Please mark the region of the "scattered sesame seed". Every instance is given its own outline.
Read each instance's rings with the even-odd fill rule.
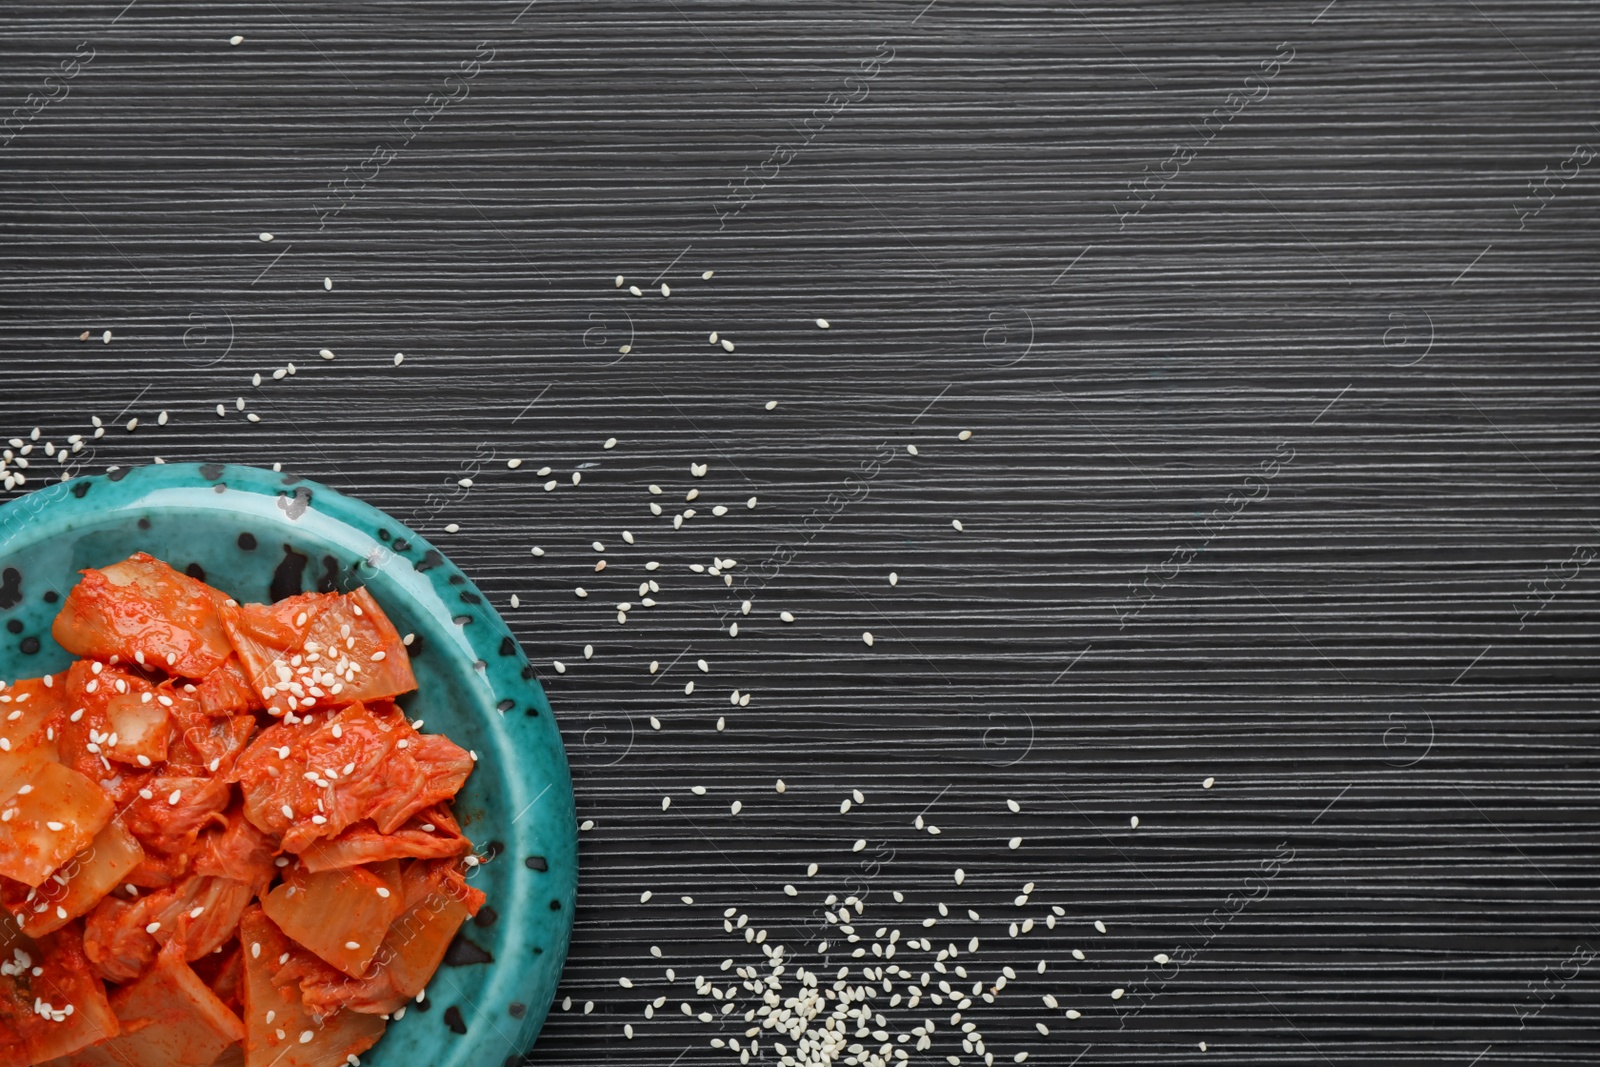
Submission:
[[[262,232],[258,235],[260,242],[270,242],[274,239],[274,235],[269,232]]]
[[[957,868],[954,873],[954,883],[959,886],[964,883],[966,875],[963,869]]]
[[[781,794],[786,792],[787,786],[783,779],[778,779],[775,783],[775,791]]]
[[[1215,780],[1213,777],[1207,777],[1202,783],[1202,787],[1206,789],[1210,789],[1214,786]]]
[[[852,845],[852,852],[862,852],[866,847],[867,843],[865,839],[859,839]]]
[[[647,903],[653,896],[653,891],[645,890],[640,897],[640,904]]]
[[[237,46],[243,43],[245,39],[242,35],[235,35],[229,38],[229,44],[232,46]]]
[[[709,673],[709,666],[706,660],[704,658],[697,660],[697,668],[703,673]]]
[[[325,290],[330,291],[333,289],[333,283],[330,277],[325,276],[323,286]]]
[[[671,293],[669,285],[666,283],[662,283],[660,287],[660,293],[665,298],[670,297]]]
[[[606,440],[603,445],[603,449],[608,450],[613,449],[618,442],[617,438],[611,437]]]
[[[516,594],[512,594],[509,601],[512,608],[515,609],[520,608],[520,597]]]
[[[1019,836],[1010,839],[1008,843],[1008,848],[1014,850],[1019,848],[1022,842],[1022,838]]]
[[[1021,813],[1021,807],[1019,803],[1012,799],[1007,799],[1006,804],[1009,810],[1013,813]]]
[[[692,695],[695,685],[694,681],[690,681],[685,684],[684,691],[685,695]]]
[[[54,832],[61,832],[65,827],[63,823],[55,821],[51,821],[46,823],[48,829]]]
[[[793,623],[795,619],[794,615],[787,611],[780,612],[780,620],[786,623]]]
[[[723,337],[720,342],[722,348],[729,353],[735,351],[735,344],[730,340]]]
[[[906,447],[907,453],[913,456],[918,456],[919,452],[915,444],[908,444]]]
[[[870,631],[862,633],[862,638],[865,644],[870,647],[874,644],[874,637]]]
[[[701,796],[706,795],[707,789],[702,785],[695,785],[691,787],[691,791],[694,795]]]
[[[393,366],[400,366],[404,360],[404,354],[398,351],[393,358]]]
[[[670,796],[663,796],[661,803],[661,810],[665,811],[669,809],[671,805],[671,800]]]
[[[714,274],[714,270],[708,270],[703,272],[701,276],[703,280],[710,280]]]
[[[558,674],[564,674],[566,671],[566,666],[561,661],[557,660],[552,662],[554,668]]]
[[[1131,828],[1136,829],[1140,826],[1140,818],[1136,815],[1130,818],[1130,824]]]
[[[1102,934],[1106,934],[1107,930],[1103,921],[1097,919],[1094,923],[1094,927],[1096,931]]]
[[[952,520],[952,527],[958,531],[964,531],[964,527],[961,521],[958,519],[956,520]]]
[[[620,288],[625,284],[625,279],[623,275],[620,274],[614,277],[614,288]]]
[[[738,800],[734,800],[730,806],[730,811],[732,815],[739,815],[742,809],[742,802]]]

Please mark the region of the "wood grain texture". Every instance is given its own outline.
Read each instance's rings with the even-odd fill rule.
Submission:
[[[0,14],[0,104],[33,115],[0,133],[0,431],[59,442],[107,422],[73,469],[165,459],[275,463],[359,495],[436,538],[507,613],[549,688],[569,749],[585,831],[577,931],[563,989],[532,1063],[730,1064],[746,1007],[706,1025],[679,1012],[696,976],[763,956],[720,924],[734,906],[809,967],[823,893],[866,892],[865,926],[920,927],[946,901],[939,945],[982,934],[973,977],[1019,972],[1004,994],[969,1011],[999,1063],[1026,1049],[1033,1064],[1592,1064],[1597,1058],[1597,752],[1597,214],[1596,9],[1581,2],[1092,3],[425,3],[176,5],[10,3]],[[513,1055],[465,1005],[487,1064]],[[1009,922],[1063,908],[1058,926],[1010,938]],[[930,1064],[961,1054],[944,1006]],[[658,606],[614,615],[653,576]],[[733,557],[733,587],[688,567]]]

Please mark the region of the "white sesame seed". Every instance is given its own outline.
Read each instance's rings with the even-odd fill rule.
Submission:
[[[1116,1000],[1120,1000],[1125,994],[1125,989],[1118,987],[1111,992],[1111,999]]]
[[[642,290],[636,285],[628,287],[630,294],[636,297],[642,297]]]
[[[742,802],[738,800],[734,800],[730,806],[730,811],[732,815],[739,815],[742,809]]]
[[[710,280],[714,274],[714,270],[708,270],[703,272],[701,276],[703,280]]]
[[[258,236],[259,240],[263,242],[270,242],[274,239],[274,235],[269,232],[261,232]]]
[[[747,509],[755,509],[757,505],[757,497],[751,496],[746,503]]]
[[[787,788],[786,784],[783,779],[778,779],[775,783],[775,791],[780,794],[785,793]]]
[[[671,800],[670,796],[663,796],[661,803],[661,810],[665,811],[669,809],[671,805]]]
[[[319,350],[319,356],[325,360],[332,360],[335,358],[335,354],[331,350],[324,348]]]
[[[908,444],[906,447],[907,453],[913,456],[918,456],[919,452],[915,444]]]
[[[662,283],[660,287],[660,292],[663,297],[670,297],[671,293],[669,285],[666,283]]]
[[[245,39],[242,35],[235,35],[229,38],[229,44],[232,46],[237,46],[243,43]]]
[[[1207,789],[1211,789],[1215,783],[1215,779],[1212,777],[1207,777],[1202,783],[1203,788]]]
[[[571,483],[575,486],[581,483],[582,477],[581,472],[574,471],[571,477]]]
[[[704,658],[697,660],[697,668],[703,673],[709,673],[709,666],[706,660]]]
[[[621,535],[625,543],[631,545],[635,543],[634,535],[632,535],[630,531],[623,530]]]
[[[393,358],[393,366],[400,366],[404,360],[404,354],[398,351]]]
[[[830,324],[826,318],[818,318],[814,321],[817,327],[825,330],[830,328]]]
[[[545,553],[541,547],[537,546],[533,546],[530,551],[536,557],[542,557]]]
[[[325,290],[330,291],[333,289],[333,285],[331,277],[324,277],[323,285]]]
[[[852,852],[860,852],[864,850],[867,844],[866,839],[859,839],[852,845]]]
[[[586,590],[581,587],[576,587],[575,592],[576,596],[580,598],[586,598],[588,595]]]
[[[520,597],[516,594],[512,594],[509,599],[510,605],[513,609],[520,608]]]
[[[1140,826],[1140,818],[1136,815],[1130,818],[1130,824],[1131,828],[1136,829]]]
[[[702,785],[695,785],[691,787],[691,791],[694,795],[701,796],[706,795],[707,789]]]
[[[48,829],[54,832],[61,832],[65,827],[63,823],[55,821],[51,821],[46,823]]]
[[[1081,1018],[1081,1013],[1074,1009],[1068,1009],[1065,1014],[1068,1019],[1075,1020]]]
[[[1022,842],[1022,838],[1019,836],[1010,839],[1008,843],[1008,848],[1014,850],[1019,848]]]
[[[865,644],[870,647],[874,644],[874,638],[871,632],[867,631],[862,633],[862,638]]]
[[[959,868],[954,871],[954,881],[957,886],[962,885],[965,880],[965,871]]]
[[[182,793],[181,789],[176,789],[168,796],[167,801],[170,806],[176,806],[182,798]]]
[[[1012,813],[1020,813],[1021,807],[1019,803],[1013,799],[1006,799],[1006,805]]]
[[[592,659],[594,650],[592,644],[586,644],[583,651],[584,657],[587,660]]]
[[[780,620],[786,623],[793,623],[795,619],[794,615],[787,611],[780,612]]]
[[[626,280],[623,275],[620,274],[614,277],[614,288],[621,288]]]
[[[716,724],[716,728],[717,732],[723,732],[725,728],[725,717],[719,717]]]
[[[558,674],[564,674],[566,671],[566,667],[561,661],[557,660],[558,661],[552,661],[554,668]]]
[[[765,405],[765,410],[770,411],[774,410],[778,405],[778,401],[773,400],[767,402]]]
[[[783,888],[783,892],[788,896],[793,897],[798,896],[798,891],[794,885],[790,884],[786,884]]]
[[[653,897],[653,891],[646,890],[641,894],[640,901],[641,904],[646,903]]]
[[[964,526],[958,518],[957,520],[952,520],[952,527],[958,531],[964,531]]]
[[[1103,921],[1097,919],[1094,923],[1094,927],[1099,933],[1104,934],[1108,931]]]
[[[730,340],[723,337],[720,342],[722,348],[729,353],[735,351],[735,344]]]
[[[813,862],[808,865],[807,872],[807,877],[813,877],[819,872],[819,864]]]
[[[692,695],[695,685],[694,681],[689,681],[684,688],[685,695]]]

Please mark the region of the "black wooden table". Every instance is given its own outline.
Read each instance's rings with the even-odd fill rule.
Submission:
[[[1584,2],[1469,0],[1108,4],[559,2],[9,3],[0,14],[0,437],[40,435],[18,495],[61,472],[184,459],[274,464],[371,500],[442,544],[508,614],[556,705],[575,776],[584,866],[572,956],[535,1064],[728,1065],[750,1048],[737,967],[765,977],[776,944],[794,967],[857,985],[893,932],[910,983],[952,981],[995,1063],[1072,1064],[1591,1064],[1597,1062],[1597,558],[1600,13]],[[949,1000],[910,1009],[872,978],[882,1040],[915,1062],[973,1064]],[[853,945],[824,914],[827,895],[861,899]],[[475,1018],[487,1065],[512,1054]],[[84,434],[64,464],[42,453]],[[779,1061],[768,1031],[753,1062]]]

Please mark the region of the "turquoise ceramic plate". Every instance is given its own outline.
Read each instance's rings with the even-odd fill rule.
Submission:
[[[0,507],[0,676],[8,680],[62,670],[71,659],[50,637],[50,624],[80,568],[102,566],[142,549],[204,579],[241,601],[265,601],[305,590],[368,587],[402,633],[415,633],[411,656],[420,689],[399,701],[413,716],[479,754],[479,763],[458,800],[457,812],[479,855],[492,856],[470,879],[487,894],[488,908],[465,927],[428,989],[426,1012],[412,1007],[362,1060],[383,1067],[495,1067],[516,1060],[532,1045],[549,1009],[566,954],[576,894],[576,831],[569,769],[547,699],[511,632],[471,581],[422,538],[373,507],[303,479],[244,466],[170,464],[132,468],[51,485]]]

